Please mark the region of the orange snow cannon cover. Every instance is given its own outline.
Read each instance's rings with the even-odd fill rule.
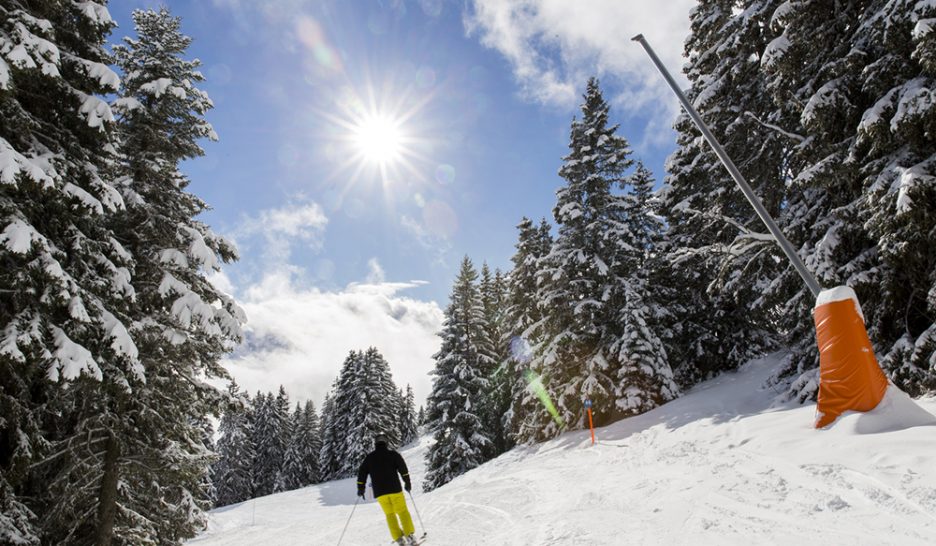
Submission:
[[[875,408],[884,396],[888,382],[875,357],[866,329],[858,300],[852,288],[842,286],[820,292],[814,312],[817,339],[820,356],[820,380],[815,428],[821,428],[833,423],[845,410],[869,411]]]

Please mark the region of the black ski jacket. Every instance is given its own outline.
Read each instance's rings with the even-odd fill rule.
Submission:
[[[409,489],[410,479],[405,461],[399,453],[388,449],[386,445],[378,444],[374,451],[367,455],[359,468],[357,484],[359,492],[364,491],[367,475],[371,477],[373,494],[375,498],[389,494],[402,492],[398,473]]]

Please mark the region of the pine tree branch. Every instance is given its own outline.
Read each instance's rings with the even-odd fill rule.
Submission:
[[[31,469],[42,466],[72,451],[76,447],[73,443],[74,437],[68,440],[65,448],[52,455],[30,465],[29,468]],[[85,440],[77,447],[89,447],[106,440],[106,436],[101,438]],[[105,431],[105,429],[91,429],[88,433]],[[79,460],[82,461],[87,460],[87,458]]]
[[[759,119],[756,115],[749,111],[745,111],[745,115],[753,119],[762,126],[775,131],[799,143],[806,141],[806,137],[785,130],[776,125],[765,122]]]
[[[76,531],[78,531],[81,527],[81,523],[88,521],[97,510],[97,506],[96,504],[90,508],[75,519],[76,524],[68,533],[62,543],[71,543],[70,539],[72,538]]]

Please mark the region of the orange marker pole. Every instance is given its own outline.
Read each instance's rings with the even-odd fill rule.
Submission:
[[[593,446],[595,443],[594,430],[592,418],[592,412],[590,408],[588,410],[589,423],[591,432],[591,436],[592,444]]]
[[[590,400],[585,400],[585,407],[587,411],[591,436],[592,445],[596,444],[595,443],[594,431],[592,414],[591,405],[592,405]]]

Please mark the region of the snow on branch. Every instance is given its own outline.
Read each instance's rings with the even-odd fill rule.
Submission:
[[[789,39],[786,34],[782,34],[770,42],[765,49],[761,57],[761,66],[765,69],[769,70],[784,57],[791,44]]]
[[[897,210],[898,215],[908,212],[913,208],[914,202],[910,195],[911,191],[918,186],[936,186],[936,178],[928,174],[928,170],[932,168],[932,164],[927,164],[924,162],[909,168],[899,169],[900,173],[898,181]]]
[[[0,90],[5,90],[9,89],[10,75],[9,66],[1,56],[0,59]]]
[[[52,330],[55,344],[58,348],[53,355],[55,361],[48,371],[47,376],[52,382],[57,382],[61,379],[70,380],[79,377],[81,373],[85,372],[99,381],[103,379],[101,370],[90,352],[85,347],[72,341],[60,328],[53,326]]]
[[[191,239],[191,242],[188,251],[189,255],[200,265],[207,270],[217,270],[219,266],[218,260],[213,250],[206,244],[205,239],[201,232],[191,227],[183,226],[181,229],[187,233]]]
[[[14,360],[21,362],[25,362],[25,356],[20,350],[18,346],[17,341],[19,334],[14,322],[11,321],[3,331],[2,336],[0,339],[0,355],[6,355]]]
[[[117,354],[125,356],[129,359],[131,366],[131,371],[138,380],[145,382],[145,376],[143,367],[139,359],[139,352],[137,347],[123,323],[112,314],[106,310],[102,310],[102,324],[106,332],[112,339],[111,347]]]
[[[0,234],[0,244],[4,244],[9,251],[19,254],[26,254],[32,247],[33,243],[39,243],[42,247],[47,246],[47,239],[42,235],[31,225],[20,219],[14,219]]]
[[[90,209],[98,215],[103,214],[103,206],[101,202],[87,191],[69,182],[63,187],[63,192],[67,195],[76,199],[82,203],[86,207]]]
[[[80,109],[80,113],[86,115],[86,119],[89,127],[102,129],[105,122],[111,123],[115,120],[113,113],[109,105],[103,100],[94,96],[85,94],[76,90],[75,92],[83,101],[82,105]]]
[[[778,126],[777,125],[765,122],[760,119],[753,113],[746,110],[745,115],[751,118],[761,125],[769,129],[773,130],[786,137],[801,143],[805,141],[807,137],[787,131]]]
[[[76,4],[86,18],[94,23],[99,24],[110,25],[114,23],[114,22],[107,8],[103,5],[96,2],[87,1],[85,2],[76,2]]]
[[[42,168],[31,161],[30,159],[16,151],[6,140],[0,137],[0,184],[16,184],[16,176],[22,173],[30,178],[34,181],[41,184],[45,187],[49,187],[53,184],[53,180]]]
[[[168,273],[166,273],[158,289],[159,293],[165,297],[174,292],[178,295],[171,307],[171,312],[183,329],[188,329],[194,326],[209,335],[218,335],[222,333],[220,328],[215,321],[217,309],[206,302],[186,285]]]
[[[88,76],[104,88],[114,91],[118,90],[120,86],[120,79],[116,72],[103,63],[93,61],[66,53],[64,56],[70,61],[80,64],[83,68]]]
[[[5,52],[5,57],[13,66],[23,69],[33,69],[41,66],[41,72],[48,76],[56,77],[60,75],[58,68],[61,58],[58,47],[51,42],[34,34],[21,22],[17,22],[14,27],[12,37],[17,42],[15,46]]]
[[[774,236],[768,233],[755,232],[729,217],[711,212],[701,211],[686,206],[681,209],[688,213],[710,218],[724,222],[736,228],[740,233],[739,238],[745,238],[763,241],[775,241]]]

